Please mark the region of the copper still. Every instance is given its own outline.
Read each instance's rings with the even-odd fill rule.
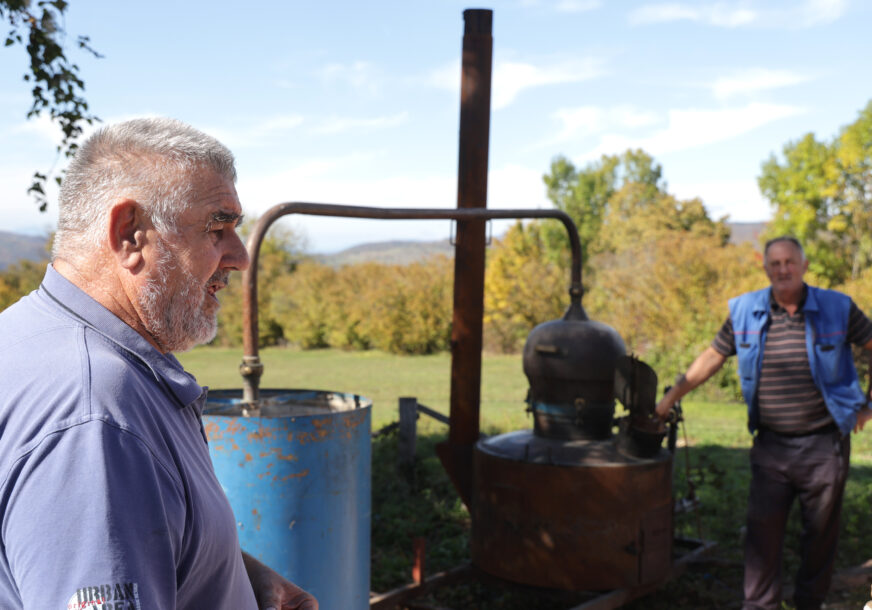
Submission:
[[[490,574],[519,583],[570,590],[601,590],[634,587],[666,579],[671,568],[673,533],[672,454],[661,447],[665,432],[653,413],[658,382],[651,368],[626,354],[623,340],[612,327],[588,319],[579,301],[571,305],[563,319],[540,324],[530,333],[523,353],[524,371],[529,381],[528,409],[533,415],[534,429],[511,432],[479,441],[475,446],[471,549],[473,563]],[[615,419],[615,397],[620,398],[630,415]]]

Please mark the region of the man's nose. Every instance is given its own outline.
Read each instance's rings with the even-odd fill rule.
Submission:
[[[250,259],[246,248],[239,234],[233,231],[233,235],[227,244],[227,250],[223,258],[223,263],[225,268],[243,271],[249,267]]]

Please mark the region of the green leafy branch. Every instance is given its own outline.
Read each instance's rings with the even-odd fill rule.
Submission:
[[[57,148],[58,154],[68,158],[74,155],[78,147],[77,140],[82,133],[85,124],[92,124],[100,119],[90,113],[88,104],[83,95],[85,85],[79,74],[79,67],[69,61],[64,52],[66,30],[61,26],[68,3],[64,0],[40,0],[34,4],[31,0],[0,0],[0,16],[7,20],[11,28],[5,39],[5,46],[9,47],[17,43],[25,46],[30,59],[29,71],[22,78],[32,84],[33,103],[27,114],[28,120],[46,113],[60,127],[63,137]],[[45,211],[47,207],[45,185],[53,169],[46,173],[35,172],[28,193],[32,195],[40,210]],[[76,45],[99,59],[103,56],[90,46],[90,39],[86,36],[78,36]],[[53,179],[59,185],[62,178],[59,172]]]

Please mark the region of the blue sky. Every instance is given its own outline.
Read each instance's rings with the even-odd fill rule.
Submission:
[[[65,23],[71,41],[84,33],[105,57],[97,60],[72,47],[67,54],[79,65],[92,111],[107,123],[148,114],[173,116],[217,136],[236,153],[239,172],[238,190],[247,214],[258,215],[276,203],[294,200],[400,207],[455,207],[463,14],[465,8],[493,8],[494,68],[490,145],[489,208],[549,208],[542,179],[554,155],[564,154],[580,167],[606,154],[641,146],[662,165],[669,191],[681,198],[701,197],[712,216],[747,222],[769,219],[771,211],[755,185],[762,161],[808,132],[829,140],[872,99],[872,3],[856,0],[737,0],[681,2],[582,0],[508,0],[481,5],[445,0],[390,2],[267,0],[249,5],[211,0],[123,2],[71,0]],[[30,91],[21,78],[27,63],[23,48],[0,48],[0,229],[40,234],[52,230],[57,216],[53,193],[48,213],[40,214],[25,193],[32,172],[53,166],[58,132],[47,120],[26,121]],[[293,217],[289,223],[305,236],[311,251],[330,252],[363,242],[396,239],[440,239],[450,236],[447,222],[398,222]]]

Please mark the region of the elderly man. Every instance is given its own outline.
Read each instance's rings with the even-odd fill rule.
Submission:
[[[780,607],[782,548],[787,517],[793,500],[798,497],[802,514],[801,563],[797,574],[794,600],[798,610],[819,609],[829,588],[836,551],[840,511],[849,462],[851,428],[860,429],[871,414],[859,384],[850,349],[851,343],[872,351],[872,324],[847,295],[806,285],[802,278],[809,264],[797,239],[783,236],[769,241],[764,248],[764,269],[772,286],[734,298],[729,303],[730,314],[710,347],[703,352],[657,406],[657,413],[665,419],[676,401],[711,377],[731,355],[737,354],[743,396],[748,406],[748,425],[755,435],[750,455],[752,476],[750,487],[745,549],[744,609],[774,609]]]
[[[170,353],[211,340],[216,331],[217,294],[227,283],[230,271],[245,269],[250,262],[236,231],[241,215],[232,153],[216,140],[184,124],[168,119],[141,119],[102,128],[83,145],[69,167],[60,194],[60,215],[51,264],[39,289],[0,314],[0,513],[2,520],[0,555],[0,608],[139,609],[318,609],[314,598],[240,550],[234,516],[212,469],[200,415],[207,393]]]

